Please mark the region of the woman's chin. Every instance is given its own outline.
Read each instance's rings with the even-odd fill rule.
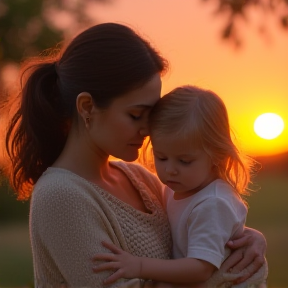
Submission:
[[[114,157],[122,160],[126,162],[132,162],[137,160],[139,156],[139,153],[137,153],[133,154],[135,153],[128,155],[119,155],[118,157],[116,156],[112,156]]]
[[[137,160],[139,155],[137,153],[137,156],[132,157],[128,157],[122,158],[123,161],[128,162],[132,162]]]

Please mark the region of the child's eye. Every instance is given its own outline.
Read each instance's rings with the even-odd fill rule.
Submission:
[[[159,161],[163,161],[167,160],[167,158],[161,157],[159,157],[155,156],[155,159]]]
[[[192,161],[190,160],[180,160],[181,163],[185,165],[187,165],[191,164]]]

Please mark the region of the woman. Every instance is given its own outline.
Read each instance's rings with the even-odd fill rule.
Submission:
[[[55,56],[28,61],[23,69],[19,109],[11,120],[6,139],[6,147],[12,163],[11,182],[21,199],[28,199],[32,193],[30,216],[30,232],[34,265],[35,287],[83,286],[88,287],[103,287],[103,280],[111,273],[105,272],[99,274],[93,273],[93,255],[106,251],[101,244],[102,240],[109,241],[136,255],[160,258],[169,258],[171,245],[170,232],[167,219],[162,206],[160,195],[162,187],[158,179],[138,164],[126,163],[136,160],[140,149],[147,134],[147,122],[150,110],[160,97],[161,87],[161,75],[167,68],[166,62],[148,43],[126,26],[110,23],[106,23],[89,28],[76,37],[63,51]],[[262,264],[266,247],[265,238],[257,231],[246,229],[242,237],[230,247],[234,248],[241,247],[226,262],[226,267],[241,270],[253,262],[255,267],[250,273],[254,273]],[[137,279],[122,279],[110,287],[150,285]],[[125,161],[109,161],[110,155]],[[246,250],[242,261],[240,255]]]

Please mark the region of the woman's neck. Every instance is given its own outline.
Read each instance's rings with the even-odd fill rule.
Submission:
[[[78,133],[73,133],[75,134],[70,135],[67,140],[63,150],[58,158],[52,166],[69,170],[74,173],[92,182],[97,182],[106,178],[109,173],[110,168],[108,160],[109,156],[102,151],[96,147],[91,145],[84,137],[79,137]]]

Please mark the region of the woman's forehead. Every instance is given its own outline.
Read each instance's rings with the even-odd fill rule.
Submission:
[[[154,106],[160,98],[161,92],[161,79],[159,75],[160,74],[155,74],[148,82],[141,87],[135,89],[126,93],[119,97],[114,100],[115,103],[120,106],[125,106],[129,108],[143,109],[144,108],[150,108]]]

